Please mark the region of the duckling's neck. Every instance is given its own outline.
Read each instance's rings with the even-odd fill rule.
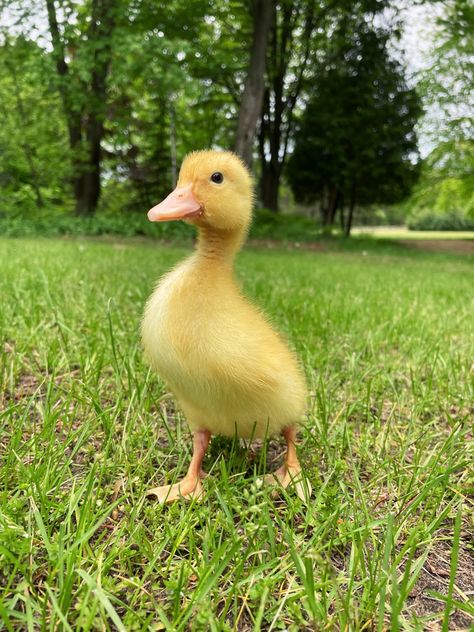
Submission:
[[[222,231],[201,227],[198,234],[198,241],[196,251],[196,256],[198,265],[209,266],[210,263],[214,264],[218,264],[219,268],[231,270],[236,253],[240,250],[244,237],[243,233],[239,231]]]

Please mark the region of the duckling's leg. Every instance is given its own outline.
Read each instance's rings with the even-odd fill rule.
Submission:
[[[176,484],[158,487],[151,489],[146,492],[146,496],[156,496],[160,503],[168,503],[181,498],[198,499],[202,496],[203,492],[201,480],[205,475],[201,468],[203,459],[210,441],[211,433],[207,431],[196,431],[193,436],[193,456],[186,475],[181,481]]]
[[[287,451],[284,465],[274,472],[265,476],[265,482],[269,484],[279,484],[285,488],[291,485],[293,486],[297,494],[302,500],[307,501],[311,495],[311,486],[309,482],[303,474],[301,466],[299,462],[296,450],[296,444],[297,430],[295,426],[291,426],[281,431],[285,438],[287,445]]]

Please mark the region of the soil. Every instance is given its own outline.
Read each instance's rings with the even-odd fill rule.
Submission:
[[[419,617],[425,617],[439,612],[439,618],[435,618],[430,624],[429,631],[441,630],[441,626],[445,607],[443,603],[429,593],[433,591],[446,595],[448,591],[450,570],[451,546],[450,541],[438,541],[429,554],[418,579],[405,605],[406,609]],[[474,550],[466,533],[466,539],[462,539],[459,554],[458,567],[453,595],[455,601],[463,602],[462,592],[473,607],[474,589]],[[454,611],[449,620],[449,631],[474,630],[474,617],[458,609]]]
[[[474,240],[420,240],[412,239],[410,240],[396,240],[396,242],[408,248],[432,252],[443,252],[457,254],[469,254],[474,255]]]

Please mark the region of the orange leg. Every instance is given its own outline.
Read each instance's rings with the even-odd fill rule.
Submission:
[[[207,431],[196,431],[193,436],[193,456],[186,475],[181,481],[176,484],[158,487],[151,489],[146,492],[146,496],[156,496],[160,503],[168,503],[176,500],[180,498],[199,499],[203,494],[203,490],[201,480],[205,475],[202,469],[202,462],[210,441],[211,433]]]
[[[284,463],[279,469],[272,473],[265,476],[265,482],[271,484],[279,484],[283,487],[293,486],[297,494],[302,500],[307,501],[311,494],[311,486],[309,482],[303,475],[301,466],[299,462],[296,450],[296,443],[297,431],[295,426],[291,426],[281,431],[285,438],[287,445],[287,450]]]

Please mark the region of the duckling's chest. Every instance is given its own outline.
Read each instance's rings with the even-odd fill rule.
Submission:
[[[142,324],[142,339],[148,357],[155,369],[168,381],[172,381],[181,376],[183,371],[189,371],[194,361],[202,351],[209,339],[208,331],[216,315],[214,310],[210,309],[212,294],[194,273],[189,262],[185,262],[162,278],[147,303]]]

